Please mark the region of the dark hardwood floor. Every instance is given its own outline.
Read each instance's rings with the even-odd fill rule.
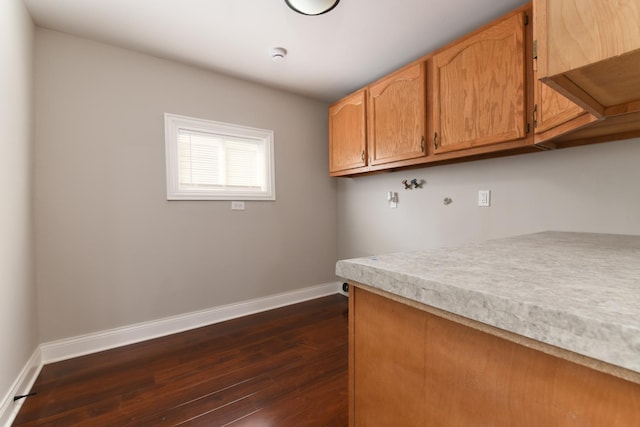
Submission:
[[[276,426],[346,426],[348,415],[347,401],[348,341],[348,300],[337,294],[169,336],[44,366],[33,388],[37,395],[27,398],[13,425],[18,426],[243,426],[259,427]]]

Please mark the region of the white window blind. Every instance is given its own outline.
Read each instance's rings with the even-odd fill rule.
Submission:
[[[165,114],[167,161],[167,196],[169,200],[275,200],[275,193],[273,175],[273,132],[264,130],[167,114]]]

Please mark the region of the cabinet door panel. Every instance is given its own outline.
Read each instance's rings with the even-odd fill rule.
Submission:
[[[435,55],[433,59],[433,90],[434,100],[433,115],[435,152],[439,153],[526,138],[526,62],[524,13],[517,13]]]
[[[523,345],[477,329],[488,326],[472,322],[465,325],[353,286],[350,298],[350,426],[493,426],[497,427],[584,426],[636,427],[640,408],[640,385],[535,349],[535,345]]]
[[[425,425],[425,408],[423,402],[425,390],[425,345],[426,317],[419,311],[357,288],[353,288],[354,308],[349,316],[354,316],[352,327],[356,338],[352,340],[354,362],[353,367],[353,403],[352,426],[393,426],[400,425],[408,427]]]
[[[598,120],[597,118],[569,99],[540,81],[536,81],[534,115],[535,142],[540,143],[548,141],[552,142],[557,138],[588,125]]]
[[[362,90],[329,107],[329,142],[330,172],[334,173],[366,166],[366,115],[365,90]]]
[[[558,74],[611,58],[616,57],[640,48],[640,2],[636,1],[569,0],[538,0],[546,5],[545,11],[549,20],[546,24],[550,26],[548,33],[548,75]]]
[[[539,144],[544,142],[551,141],[598,120],[596,117],[590,114],[582,107],[553,88],[539,80],[546,51],[545,42],[546,38],[545,27],[538,24],[546,19],[545,6],[538,1],[534,5],[533,23],[534,37],[537,54],[533,61],[534,69],[534,101],[533,124],[535,136],[535,143]]]
[[[368,106],[370,161],[372,165],[415,158],[425,155],[426,151],[424,146],[425,126],[425,68],[424,63],[418,63],[388,77],[371,86],[369,90],[369,99]]]
[[[587,112],[584,109],[556,91],[538,80],[536,83],[538,92],[536,98],[536,132],[543,132],[576,118]]]

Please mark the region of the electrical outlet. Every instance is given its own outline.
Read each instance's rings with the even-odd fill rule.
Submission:
[[[478,195],[478,206],[481,207],[490,207],[490,190],[479,190]]]
[[[231,209],[234,210],[243,210],[245,209],[245,205],[244,201],[232,201],[231,204]]]

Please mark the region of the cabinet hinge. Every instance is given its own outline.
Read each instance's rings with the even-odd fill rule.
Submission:
[[[524,18],[524,24],[526,27],[529,23],[529,18],[528,14],[525,13]]]
[[[538,57],[537,40],[534,40],[533,43],[533,59],[537,59]]]
[[[527,123],[526,126],[526,132],[527,134],[530,133],[530,123]]]
[[[537,104],[534,104],[532,115],[532,120],[534,129],[537,128],[537,112],[538,108]]]

